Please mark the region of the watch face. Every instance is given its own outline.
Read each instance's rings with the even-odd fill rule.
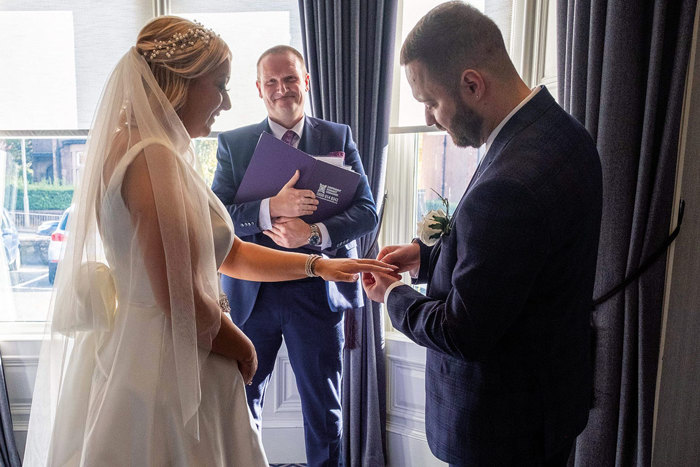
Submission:
[[[318,226],[314,224],[313,223],[310,227],[311,231],[311,234],[308,240],[308,243],[312,246],[318,246],[321,242],[320,232]]]
[[[309,244],[312,246],[316,246],[320,244],[320,237],[318,234],[314,233],[312,233],[312,234],[309,238]]]

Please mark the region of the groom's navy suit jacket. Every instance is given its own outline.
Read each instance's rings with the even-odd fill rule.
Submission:
[[[373,230],[377,224],[377,214],[373,199],[356,146],[348,126],[306,116],[305,124],[298,148],[312,155],[325,155],[335,151],[345,151],[345,164],[350,166],[361,175],[351,206],[342,213],[322,221],[328,230],[332,245],[323,253],[331,257],[354,258],[358,257],[356,239]],[[235,204],[234,199],[262,131],[272,133],[266,118],[260,123],[221,133],[218,139],[217,167],[212,185],[212,189],[226,207],[232,218],[236,235],[242,239],[272,248],[287,251],[312,252],[302,248],[290,250],[277,245],[268,237],[261,233],[258,220],[261,200]],[[249,317],[257,298],[260,283],[222,276],[222,288],[230,299],[231,317],[237,325],[242,326]],[[359,281],[354,283],[326,282],[328,303],[333,312],[362,307],[363,301]]]
[[[540,465],[545,457],[566,447],[586,426],[592,391],[592,366],[590,350],[590,315],[601,218],[602,190],[600,158],[588,132],[558,105],[544,87],[507,122],[494,141],[455,212],[451,232],[432,248],[421,244],[420,279],[428,283],[426,296],[405,285],[393,289],[388,298],[388,309],[393,325],[417,343],[427,348],[426,377],[426,429],[430,448],[439,459],[461,465]]]

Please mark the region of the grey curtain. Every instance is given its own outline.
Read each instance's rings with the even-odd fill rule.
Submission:
[[[596,141],[603,167],[604,203],[595,292],[596,298],[621,281],[661,244],[669,233],[677,158],[680,122],[696,0],[642,0],[635,2],[624,0],[558,0],[558,34],[559,100],[568,111],[584,124]],[[592,320],[595,332],[594,383],[593,406],[587,428],[579,437],[570,463],[577,465],[649,466],[651,458],[654,401],[659,349],[666,260],[664,255],[636,281],[593,311]]]
[[[383,212],[385,169],[387,151],[397,7],[398,0],[299,0],[304,53],[311,77],[311,103],[314,116],[346,124],[351,127],[379,212]],[[382,318],[380,307],[365,297],[365,308],[346,311],[346,345],[344,357],[342,397],[343,419],[343,457],[345,466],[376,466],[385,464],[385,419],[386,405]],[[377,253],[375,232],[360,240],[360,254],[365,257],[375,257]]]
[[[0,355],[0,466],[9,466],[13,467],[21,465],[20,457],[15,442],[10,407],[2,361],[2,357]]]

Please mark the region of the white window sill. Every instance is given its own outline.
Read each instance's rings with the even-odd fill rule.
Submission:
[[[385,333],[385,340],[393,341],[398,342],[413,343],[411,344],[417,345],[407,337],[403,334],[398,331],[394,330],[387,330]]]
[[[47,324],[46,322],[0,322],[0,341],[4,342],[11,341],[41,341],[44,336]]]

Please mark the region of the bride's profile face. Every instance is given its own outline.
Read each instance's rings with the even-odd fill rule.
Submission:
[[[226,60],[211,72],[191,81],[188,89],[186,101],[178,113],[182,119],[183,123],[191,138],[207,136],[211,132],[211,128],[216,118],[222,110],[228,110],[232,107],[226,87],[230,76],[230,60]]]

